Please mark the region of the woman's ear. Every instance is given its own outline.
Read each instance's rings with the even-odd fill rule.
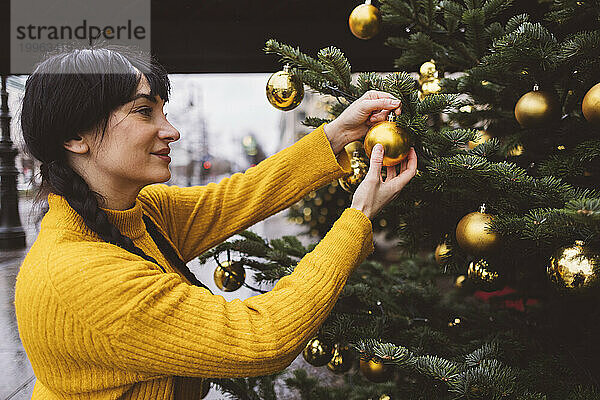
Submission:
[[[83,154],[89,151],[89,146],[87,140],[85,136],[83,137],[78,135],[64,142],[64,148],[74,153]]]

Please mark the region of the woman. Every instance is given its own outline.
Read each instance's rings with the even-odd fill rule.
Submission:
[[[396,177],[396,169],[388,167],[385,183],[380,176],[383,155],[380,146],[373,152],[369,171],[347,208],[315,249],[300,260],[293,273],[281,279],[270,292],[246,299],[227,302],[200,285],[184,264],[232,235],[299,201],[304,195],[350,172],[339,165],[336,156],[345,157],[344,145],[363,137],[371,124],[386,118],[391,109],[400,114],[399,104],[388,94],[372,90],[353,103],[335,120],[319,127],[292,145],[244,172],[205,186],[179,187],[161,183],[170,179],[168,156],[169,143],[181,137],[162,111],[171,89],[166,71],[152,59],[115,45],[101,48],[73,50],[55,54],[39,64],[26,83],[21,120],[23,134],[29,152],[43,163],[41,196],[47,196],[49,207],[41,222],[39,235],[23,262],[16,283],[15,305],[20,336],[37,378],[32,399],[197,399],[202,388],[202,378],[262,376],[284,369],[294,360],[328,315],[352,270],[373,251],[371,219],[406,185],[416,172],[416,157],[413,149]],[[158,236],[148,233],[152,225],[177,253],[172,258],[158,248]]]

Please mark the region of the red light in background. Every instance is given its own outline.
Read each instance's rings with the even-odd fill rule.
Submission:
[[[212,164],[211,163],[210,161],[205,161],[203,164],[203,168],[206,169],[210,169]]]

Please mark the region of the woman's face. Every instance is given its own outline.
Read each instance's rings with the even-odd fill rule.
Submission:
[[[169,166],[170,162],[163,157],[153,154],[169,147],[169,143],[180,138],[179,132],[167,120],[163,110],[164,102],[158,95],[153,98],[149,97],[150,89],[147,79],[142,75],[133,101],[125,104],[113,112],[109,121],[104,138],[100,143],[93,142],[90,147],[91,160],[86,165],[87,169],[93,166],[94,171],[92,179],[99,177],[101,181],[99,186],[104,187],[112,191],[128,191],[134,188],[138,190],[149,184],[168,181],[171,176]]]

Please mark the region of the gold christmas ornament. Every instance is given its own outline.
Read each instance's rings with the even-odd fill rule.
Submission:
[[[468,144],[468,149],[472,149],[490,139],[491,139],[491,135],[485,131],[480,131],[480,138],[479,138],[474,141],[469,141]]]
[[[354,8],[349,17],[349,26],[353,35],[360,39],[367,40],[373,38],[379,32],[381,20],[381,15],[379,10],[375,6],[371,5],[371,0],[366,0],[365,3]]]
[[[600,82],[591,88],[586,94],[583,99],[582,104],[582,111],[587,121],[596,125],[600,125]]]
[[[373,359],[365,360],[361,358],[360,361],[360,369],[364,376],[369,380],[376,383],[381,383],[386,381],[390,379],[392,375],[393,369],[391,365],[387,365],[382,362]]]
[[[364,147],[367,157],[371,158],[372,148],[378,143],[382,144],[384,148],[384,153],[383,166],[393,166],[398,164],[408,156],[410,149],[410,136],[408,132],[398,126],[394,120],[393,111],[388,116],[388,121],[379,122],[370,128],[365,137],[364,142]]]
[[[438,77],[438,72],[435,65],[435,61],[431,60],[422,64],[419,70],[419,82],[420,86],[419,99],[423,100],[427,95],[437,93],[441,91],[440,80]]]
[[[333,356],[334,351],[334,347],[329,343],[318,337],[315,337],[308,341],[306,346],[303,352],[303,356],[306,361],[310,364],[316,367],[320,367],[325,365],[329,363]]]
[[[436,61],[432,60],[424,63],[420,66],[419,72],[420,76],[420,80],[422,79],[435,77],[436,79],[438,76],[438,72],[436,68],[435,62]]]
[[[481,290],[489,292],[499,290],[504,287],[504,280],[498,272],[491,268],[487,260],[481,258],[470,263],[468,269],[468,279],[475,284],[475,286]]]
[[[269,102],[276,108],[285,111],[291,110],[297,107],[304,97],[304,88],[303,83],[300,78],[290,73],[289,67],[286,63],[282,71],[274,72],[269,78],[266,85],[266,94]]]
[[[327,365],[328,369],[337,374],[346,373],[352,366],[354,358],[353,352],[351,350],[348,345],[335,344],[334,349],[333,356]]]
[[[517,102],[515,108],[515,116],[519,124],[524,128],[535,128],[542,127],[550,123],[559,119],[560,115],[560,105],[556,96],[549,92],[537,90],[537,84],[534,90],[523,95]]]
[[[451,250],[447,243],[443,241],[443,243],[438,244],[435,251],[435,259],[438,264],[438,265],[442,265],[446,262],[445,258],[449,255]]]
[[[436,78],[433,79],[423,83],[421,86],[421,92],[422,92],[424,96],[440,92],[441,88],[440,83],[440,79]]]
[[[586,247],[583,241],[577,240],[574,245],[559,248],[550,260],[550,264],[547,268],[547,274],[550,280],[557,288],[570,290],[589,287],[598,277],[598,272],[600,269],[600,255],[591,253]]]
[[[457,288],[462,288],[464,285],[466,279],[467,279],[465,275],[461,275],[456,278],[454,285]]]
[[[492,219],[491,215],[485,213],[485,204],[483,204],[478,212],[469,213],[460,220],[456,228],[456,238],[459,245],[465,252],[476,255],[482,255],[490,253],[497,250],[500,240],[499,234],[491,232],[486,229],[489,223]]]
[[[228,292],[234,291],[240,288],[245,283],[245,271],[244,264],[238,260],[233,262],[228,260],[219,263],[214,272],[214,279],[215,283],[220,290]]]
[[[369,160],[366,155],[363,148],[363,143],[359,141],[355,141],[345,146],[345,150],[348,156],[349,157],[340,157],[339,162],[343,169],[351,169],[353,172],[340,178],[339,177],[338,181],[343,190],[350,193],[354,193],[356,189],[363,180],[367,173],[369,168]]]

